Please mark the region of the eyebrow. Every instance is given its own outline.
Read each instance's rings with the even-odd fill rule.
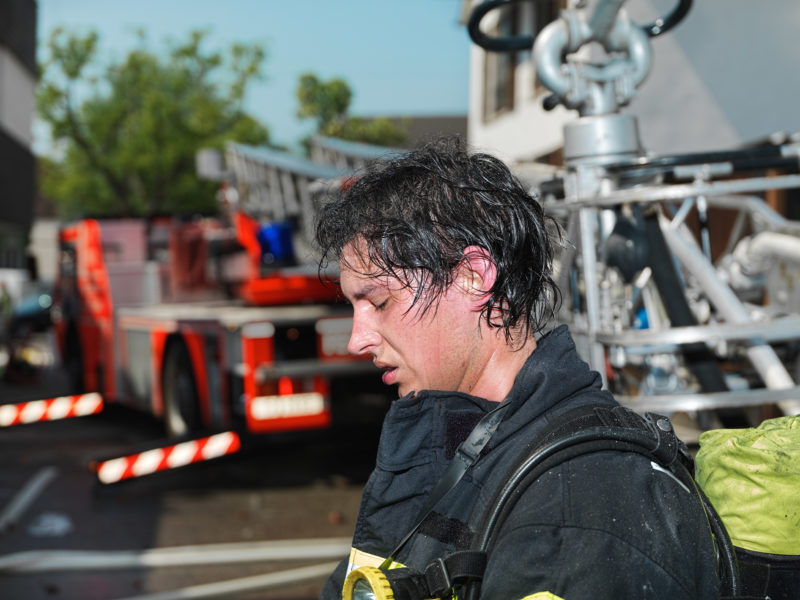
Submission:
[[[367,283],[353,293],[353,300],[359,300],[364,299],[374,292],[379,286],[373,283]]]

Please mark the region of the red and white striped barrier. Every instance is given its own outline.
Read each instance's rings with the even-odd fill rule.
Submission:
[[[103,398],[98,392],[77,395],[65,396],[50,399],[30,401],[14,404],[0,404],[0,427],[4,427],[43,421],[49,421],[95,414],[103,411]]]
[[[99,462],[93,465],[93,469],[101,483],[108,484],[161,471],[185,466],[189,464],[208,460],[237,452],[242,447],[238,434],[229,431],[198,439],[184,442],[169,446],[147,450],[143,452]]]

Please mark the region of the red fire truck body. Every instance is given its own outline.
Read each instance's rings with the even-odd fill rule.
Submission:
[[[204,429],[239,426],[258,433],[326,427],[331,423],[331,385],[363,387],[357,381],[379,381],[371,361],[346,354],[351,321],[350,308],[338,301],[338,287],[321,282],[315,266],[264,269],[252,219],[238,213],[229,227],[214,218],[182,223],[174,219],[136,220],[83,220],[62,229],[60,271],[56,288],[55,328],[63,359],[77,392],[99,391],[107,401],[129,404],[163,418],[171,435],[181,435]]]

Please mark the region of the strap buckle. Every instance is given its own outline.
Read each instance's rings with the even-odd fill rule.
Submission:
[[[432,561],[425,569],[425,579],[429,592],[433,598],[447,599],[452,597],[454,586],[471,581],[482,580],[487,561],[487,553],[477,550],[456,551],[444,558],[440,557]]]

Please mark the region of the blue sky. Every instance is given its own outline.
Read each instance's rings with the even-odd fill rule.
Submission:
[[[310,70],[323,79],[342,77],[355,92],[350,113],[362,116],[432,114],[436,116],[467,113],[469,40],[465,27],[458,24],[461,0],[136,0],[38,0],[38,36],[42,42],[57,25],[81,33],[97,29],[104,57],[121,60],[137,42],[134,32],[138,27],[146,31],[152,48],[163,48],[164,40],[184,40],[191,29],[210,29],[209,48],[226,49],[233,41],[264,43],[268,55],[264,65],[265,79],[252,85],[247,98],[247,110],[270,128],[274,142],[293,145],[312,128],[312,123],[295,119],[296,103],[294,94],[299,74]]]

